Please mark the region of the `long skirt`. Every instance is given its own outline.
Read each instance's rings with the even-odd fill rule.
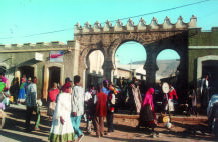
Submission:
[[[157,126],[156,125],[154,121],[155,115],[154,111],[153,113],[149,105],[145,105],[147,106],[142,107],[140,114],[139,121],[139,125],[145,127],[153,128]]]
[[[61,124],[60,119],[54,119],[53,117],[52,125],[49,136],[49,140],[52,142],[62,142],[73,141],[74,139],[74,135],[75,135],[74,133],[73,126],[70,119],[67,120],[66,119],[64,124]]]
[[[18,101],[19,102],[25,102],[26,96],[25,88],[23,88],[19,90]]]

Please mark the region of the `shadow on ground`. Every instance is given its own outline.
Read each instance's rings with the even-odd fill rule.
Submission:
[[[0,131],[2,136],[19,141],[26,142],[39,142],[44,141],[39,138],[36,138],[37,136],[42,137],[48,137],[48,134],[50,130],[51,123],[46,116],[41,116],[40,127],[40,131],[36,131],[26,132],[25,129],[25,121],[26,111],[22,109],[12,108],[10,108],[6,111],[8,115],[6,121],[4,129],[3,129]],[[35,121],[34,120],[35,117],[33,115],[31,122],[31,127],[33,130]],[[31,135],[36,135],[36,137],[31,137]],[[12,131],[16,131],[18,133],[16,133]]]

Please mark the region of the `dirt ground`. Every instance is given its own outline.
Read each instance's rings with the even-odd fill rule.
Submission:
[[[88,135],[84,131],[85,135],[83,142],[142,142],[148,142],[146,141],[153,142],[157,141],[166,142],[206,142],[210,141],[213,142],[218,141],[214,136],[214,135],[209,133],[207,126],[206,119],[191,117],[188,118],[184,116],[182,117],[174,117],[172,122],[173,126],[170,130],[166,128],[163,123],[159,123],[158,127],[155,129],[160,133],[160,137],[152,138],[149,131],[143,128],[139,129],[136,128],[138,122],[137,119],[125,116],[126,115],[115,115],[120,118],[114,118],[114,123],[115,131],[109,135],[99,138],[96,137],[94,132]],[[30,133],[26,133],[24,130],[25,109],[16,108],[12,108],[7,111],[8,116],[7,119],[6,124],[4,129],[0,130],[0,142],[44,142],[48,141],[48,136],[51,124],[46,115],[43,115],[41,118],[40,131],[33,131]],[[85,130],[85,124],[83,121],[81,125],[82,130]],[[107,128],[104,129],[107,130]]]

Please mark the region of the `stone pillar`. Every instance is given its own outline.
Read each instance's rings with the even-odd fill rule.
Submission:
[[[80,43],[77,39],[76,41],[68,41],[68,45],[70,48],[71,49],[70,52],[72,52],[73,56],[72,65],[73,69],[72,67],[73,72],[72,70],[73,73],[72,76],[78,75],[79,73],[80,65],[79,65],[81,61],[79,61],[80,57]],[[71,47],[74,46],[75,43],[75,47]],[[82,77],[84,76],[81,76],[81,73],[80,76]]]
[[[104,71],[103,79],[106,79],[111,81],[112,83],[113,81],[113,77],[114,67],[112,61],[112,60],[105,59],[104,63],[102,67]]]
[[[78,59],[80,60],[78,70],[79,68],[78,72],[79,73],[75,75],[79,75],[81,77],[81,81],[80,82],[84,89],[86,87],[87,73],[86,75],[87,68],[85,64],[84,59],[86,57],[82,56]]]
[[[147,50],[147,58],[146,62],[144,66],[144,68],[146,71],[146,80],[148,84],[153,85],[155,84],[156,80],[156,72],[158,69],[158,67],[156,63],[156,56],[154,52],[155,51],[149,50]]]

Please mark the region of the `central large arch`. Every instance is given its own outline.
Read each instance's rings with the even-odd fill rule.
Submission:
[[[115,65],[114,80],[115,81],[121,78],[126,79],[130,79],[134,76],[139,79],[141,80],[145,80],[146,76],[146,72],[143,67],[143,66],[145,63],[147,56],[145,48],[143,45],[135,41],[129,41],[122,43],[116,50],[113,58]]]

